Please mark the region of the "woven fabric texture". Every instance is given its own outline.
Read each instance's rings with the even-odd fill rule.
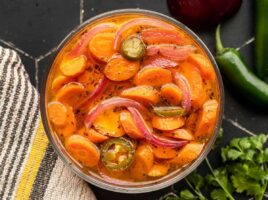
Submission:
[[[17,53],[12,50],[0,47],[0,200],[12,199],[21,200],[27,199],[42,200],[94,200],[96,199],[88,184],[71,172],[56,155],[49,143],[44,131],[40,117],[38,101],[39,96],[38,93],[32,85],[21,61]]]

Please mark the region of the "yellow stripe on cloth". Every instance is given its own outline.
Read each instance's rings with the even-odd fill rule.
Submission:
[[[22,175],[19,182],[18,188],[16,194],[16,199],[29,199],[31,192],[33,184],[37,175],[38,170],[40,166],[42,160],[45,154],[46,149],[48,145],[48,140],[46,135],[45,134],[43,126],[42,121],[40,120],[38,128],[30,150],[29,155],[23,170]]]

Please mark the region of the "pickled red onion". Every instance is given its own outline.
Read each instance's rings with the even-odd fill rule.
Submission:
[[[191,107],[191,103],[190,88],[189,84],[186,78],[181,74],[177,72],[176,72],[174,76],[175,82],[182,91],[183,95],[182,106],[185,110],[187,112],[189,111]]]
[[[166,29],[171,30],[175,30],[177,29],[173,26],[163,21],[157,19],[145,18],[137,18],[139,19],[134,19],[129,21],[122,26],[117,32],[115,37],[114,48],[116,50],[118,50],[120,46],[121,39],[123,32],[124,32],[134,26],[144,26],[157,27]]]
[[[123,106],[126,107],[133,107],[145,112],[146,112],[146,108],[143,105],[136,101],[130,99],[119,97],[114,97],[103,101],[90,110],[85,120],[85,126],[89,129],[92,125],[93,122],[99,114],[108,109],[115,107]]]
[[[171,148],[179,148],[187,144],[189,142],[184,140],[178,141],[172,140],[161,137],[158,136],[152,133],[152,132],[147,126],[142,116],[138,110],[132,107],[128,107],[129,112],[130,112],[137,127],[144,135],[144,136],[148,141],[154,145],[166,147]]]

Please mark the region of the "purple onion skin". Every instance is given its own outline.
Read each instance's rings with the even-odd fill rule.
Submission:
[[[167,0],[167,2],[171,15],[181,22],[190,27],[194,29],[202,29],[214,26],[235,14],[239,9],[242,3],[242,0]]]

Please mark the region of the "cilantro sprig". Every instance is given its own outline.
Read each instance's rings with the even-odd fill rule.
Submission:
[[[203,176],[199,175],[196,171],[189,175],[185,180],[189,188],[181,191],[178,195],[168,196],[165,200],[204,200],[208,199],[219,200],[235,200],[234,195],[237,193],[241,193],[253,197],[257,200],[262,200],[268,185],[268,148],[264,148],[267,141],[267,135],[263,134],[251,137],[235,138],[229,144],[221,149],[222,166],[218,168],[214,169],[208,159],[206,157],[206,163],[211,172]],[[205,197],[202,192],[210,193],[210,198]]]

